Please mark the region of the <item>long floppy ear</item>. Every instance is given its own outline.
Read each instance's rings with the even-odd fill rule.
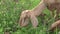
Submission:
[[[21,19],[20,21],[20,25],[21,27],[26,26],[28,25],[29,21],[29,19],[27,18],[25,19]]]
[[[30,17],[31,22],[33,27],[36,28],[38,24],[38,21],[35,15],[32,13],[32,15]]]

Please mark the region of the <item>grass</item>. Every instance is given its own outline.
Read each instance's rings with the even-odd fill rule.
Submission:
[[[18,20],[19,20],[20,14],[23,10],[30,9],[34,8],[40,2],[40,0],[0,0],[0,34],[4,34],[5,31],[7,31],[10,32],[11,34],[46,34],[46,30],[49,28],[50,25],[51,25],[51,23],[53,23],[54,22],[54,18],[49,19],[50,18],[50,13],[49,10],[46,9],[46,10],[44,10],[44,12],[42,12],[46,14],[46,16],[43,17],[43,19],[41,19],[42,17],[40,16],[38,17],[39,23],[38,27],[35,29],[31,25],[31,23],[27,27],[20,28],[20,26],[18,25]],[[55,32],[55,34],[57,34],[58,32],[56,32],[57,31],[57,28]],[[48,25],[45,25],[43,23],[48,23]],[[44,22],[41,21],[44,20]],[[48,20],[49,19],[49,20]]]

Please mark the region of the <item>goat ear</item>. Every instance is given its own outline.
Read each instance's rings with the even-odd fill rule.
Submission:
[[[21,14],[19,22],[20,26],[22,26],[24,22],[24,17],[25,19],[24,15],[22,18],[22,14]]]
[[[20,26],[24,27],[22,26],[27,26],[29,22],[29,19],[27,17],[26,19],[22,19],[20,25]]]
[[[38,20],[37,19],[35,15],[34,17],[33,13],[30,18],[31,22],[33,27],[36,28],[38,24]]]

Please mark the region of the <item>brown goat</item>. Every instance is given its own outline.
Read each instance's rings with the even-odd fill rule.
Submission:
[[[36,7],[31,10],[26,10],[22,12],[20,18],[19,22],[21,26],[26,26],[28,23],[29,17],[32,23],[33,27],[37,27],[38,23],[38,21],[36,17],[40,15],[45,8],[47,7],[47,10],[48,8],[51,12],[52,10],[51,14],[53,17],[58,19],[59,14],[60,10],[60,0],[41,0],[41,1]],[[56,10],[56,16],[55,16],[53,11]]]

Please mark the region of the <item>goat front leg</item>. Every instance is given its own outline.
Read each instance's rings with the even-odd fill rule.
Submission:
[[[60,26],[60,20],[57,21],[51,25],[50,29],[47,31],[54,31],[55,28]]]

